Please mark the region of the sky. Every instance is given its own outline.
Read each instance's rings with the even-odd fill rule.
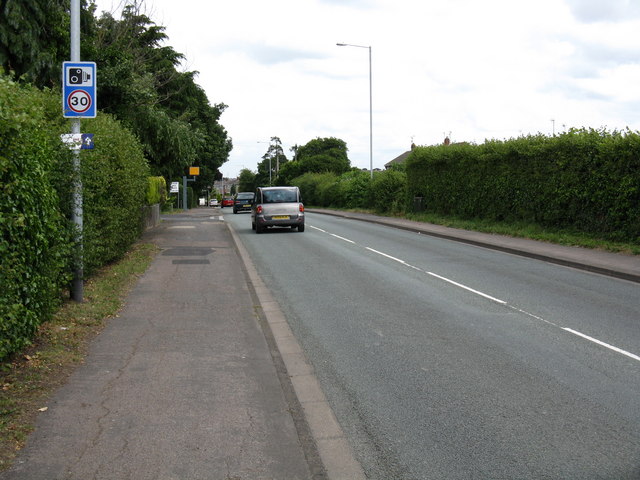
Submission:
[[[640,0],[231,0],[144,0],[143,11],[158,25],[166,26],[167,44],[186,56],[182,70],[199,72],[196,81],[205,91],[211,103],[228,105],[220,120],[235,145],[227,162],[220,169],[225,177],[234,178],[244,167],[255,172],[273,137],[280,137],[286,157],[293,158],[290,148],[316,138],[335,137],[346,141],[352,167],[383,169],[384,164],[416,145],[435,145],[445,141],[482,143],[487,139],[503,140],[531,134],[557,134],[572,128],[640,129]],[[99,11],[110,11],[118,19],[122,0],[95,0]],[[338,42],[357,46],[339,47]]]

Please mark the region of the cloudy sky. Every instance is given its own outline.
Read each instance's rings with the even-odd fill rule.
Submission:
[[[183,69],[200,71],[196,81],[207,92],[210,102],[229,105],[221,120],[235,146],[221,172],[227,177],[235,177],[243,167],[255,171],[271,137],[279,136],[289,159],[291,146],[304,144],[317,137],[338,137],[347,143],[352,166],[369,169],[369,49],[337,46],[336,42],[372,47],[373,167],[377,168],[415,145],[440,144],[447,135],[454,141],[482,142],[486,139],[504,139],[538,133],[550,135],[574,127],[640,130],[640,0],[229,0],[145,0],[145,11],[157,24],[165,26],[169,45],[187,56]],[[100,10],[119,12],[120,0],[96,0]]]

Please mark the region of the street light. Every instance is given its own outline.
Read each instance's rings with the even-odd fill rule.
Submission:
[[[369,87],[370,92],[369,99],[369,107],[370,113],[369,117],[370,129],[370,174],[373,179],[373,172],[372,149],[372,78],[371,55],[371,46],[354,45],[352,44],[338,43],[335,45],[343,47],[346,46],[348,47],[365,48],[369,50]]]

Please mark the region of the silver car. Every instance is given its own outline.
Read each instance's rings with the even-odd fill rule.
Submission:
[[[298,187],[286,186],[288,187],[259,187],[256,189],[254,203],[252,206],[251,215],[252,229],[261,234],[268,227],[289,227],[296,229],[300,232],[304,232],[305,227],[304,208]]]

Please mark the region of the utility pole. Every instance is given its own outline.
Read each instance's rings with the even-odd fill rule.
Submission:
[[[83,205],[80,154],[80,150],[73,150],[73,193],[72,220],[76,230],[76,251],[71,296],[76,302],[83,302]],[[71,52],[70,59],[73,62],[80,62],[80,0],[71,0],[70,37]],[[71,134],[81,135],[81,122],[80,118],[73,118],[71,121]],[[64,68],[63,75],[65,75]]]

